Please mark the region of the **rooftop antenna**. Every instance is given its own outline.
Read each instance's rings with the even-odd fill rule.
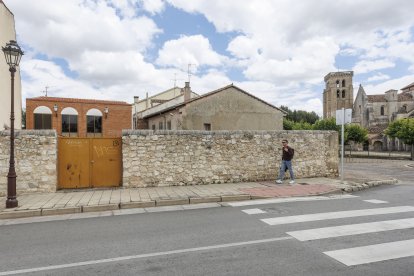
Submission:
[[[191,69],[190,71],[191,67],[191,66],[196,65],[194,64],[189,63],[188,66],[188,81],[190,84],[191,73]]]
[[[47,94],[49,86],[45,86],[45,90],[41,91],[44,93],[45,93],[45,97],[49,96]]]
[[[174,97],[175,95],[177,84],[177,80],[183,80],[181,79],[177,79],[176,76],[178,74],[174,73],[174,80],[173,78],[174,84]]]

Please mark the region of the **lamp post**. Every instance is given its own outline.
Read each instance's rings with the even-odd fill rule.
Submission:
[[[9,66],[9,70],[11,74],[11,107],[10,122],[11,120],[10,129],[10,154],[9,171],[7,177],[7,191],[6,208],[13,208],[18,206],[18,202],[16,196],[16,177],[14,155],[14,119],[15,121],[14,112],[14,79],[16,68],[19,64],[21,58],[23,54],[23,52],[15,40],[10,40],[2,50],[4,53],[6,61]]]

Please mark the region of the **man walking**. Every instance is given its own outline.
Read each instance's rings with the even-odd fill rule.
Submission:
[[[283,146],[282,149],[282,163],[280,168],[278,180],[277,178],[276,183],[281,184],[284,178],[285,172],[287,170],[289,170],[291,180],[290,180],[289,184],[293,184],[295,183],[294,174],[293,172],[291,160],[293,159],[294,153],[294,149],[288,146],[288,140],[285,139],[281,141]]]

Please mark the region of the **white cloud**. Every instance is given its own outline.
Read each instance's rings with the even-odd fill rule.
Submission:
[[[395,66],[395,63],[389,60],[372,60],[374,61],[366,60],[362,60],[357,63],[352,70],[357,74],[367,73],[373,71],[379,70],[380,69],[391,68]]]
[[[187,68],[187,64],[194,64],[197,66],[209,65],[210,66],[220,66],[227,59],[214,51],[208,39],[201,35],[195,35],[193,36],[183,36],[179,39],[167,41],[160,50],[158,55],[157,64],[164,66],[172,66],[178,68]]]
[[[387,75],[382,73],[377,73],[377,74],[373,76],[368,78],[366,81],[368,82],[372,82],[386,80],[390,79],[390,76]]]
[[[387,91],[391,89],[399,90],[404,87],[413,82],[414,78],[414,74],[412,75],[408,75],[403,77],[390,80],[389,80],[385,82],[374,85],[363,85],[364,89],[367,94],[382,94]]]
[[[140,0],[140,1],[142,4],[144,9],[150,13],[152,14],[156,14],[161,12],[164,10],[165,6],[165,5],[164,1],[160,0]]]

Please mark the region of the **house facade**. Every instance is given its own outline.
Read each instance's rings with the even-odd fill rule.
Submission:
[[[0,106],[0,130],[10,127],[11,97],[11,77],[8,66],[4,57],[3,53],[1,53],[0,62],[0,99],[1,97]],[[16,35],[14,17],[13,13],[6,7],[4,3],[0,0],[0,46],[5,47],[10,40],[16,40]],[[14,82],[14,113],[15,118],[14,125],[15,129],[21,129],[22,107],[21,80],[19,66],[16,70]]]
[[[26,98],[26,129],[56,129],[58,136],[77,137],[121,137],[122,133],[122,129],[131,129],[131,105],[125,102],[68,98],[46,97]]]
[[[141,118],[147,122],[149,129],[158,130],[162,129],[171,130],[203,130],[207,131],[224,130],[283,130],[283,119],[285,112],[278,108],[254,96],[232,84],[195,98],[190,98],[191,89],[188,82],[186,84],[182,98],[177,98],[146,110],[140,114]]]
[[[397,139],[390,139],[383,133],[384,131],[392,121],[404,118],[414,118],[414,83],[413,83],[401,89],[401,94],[396,90],[391,90],[387,91],[383,94],[367,95],[360,84],[358,91],[353,107],[353,113],[352,122],[360,125],[368,129],[369,135],[369,147],[373,150],[410,150],[409,146],[404,144]]]
[[[139,120],[138,115],[145,110],[152,108],[156,106],[177,98],[183,98],[184,88],[174,87],[149,97],[147,92],[146,98],[140,100],[138,96],[134,96],[134,102],[132,107],[133,129],[144,129],[148,128],[145,121]],[[191,92],[191,98],[199,96],[197,93]]]

